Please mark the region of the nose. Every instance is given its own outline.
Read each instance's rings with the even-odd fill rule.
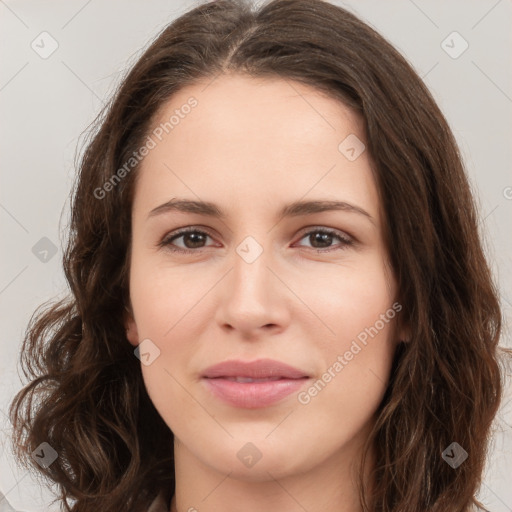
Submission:
[[[254,339],[270,333],[274,334],[286,329],[289,322],[290,312],[286,305],[291,293],[279,278],[275,270],[273,271],[271,258],[266,254],[270,251],[263,251],[257,259],[249,263],[235,251],[233,259],[233,266],[223,280],[216,315],[216,321],[225,331],[237,331],[243,338]]]

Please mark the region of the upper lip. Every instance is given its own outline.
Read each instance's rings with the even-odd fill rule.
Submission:
[[[309,376],[301,370],[276,360],[268,359],[260,359],[254,361],[246,362],[239,360],[228,360],[212,366],[208,368],[203,372],[202,377],[207,378],[232,377],[244,377],[256,379],[267,378],[278,378],[299,379]]]

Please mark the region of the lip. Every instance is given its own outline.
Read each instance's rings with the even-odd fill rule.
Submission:
[[[208,368],[203,372],[202,380],[206,386],[216,397],[229,404],[236,407],[252,409],[269,406],[281,400],[301,388],[310,377],[303,371],[281,362],[269,359],[262,359],[248,362],[233,360],[223,362]],[[266,379],[261,381],[249,382],[237,382],[235,379]]]

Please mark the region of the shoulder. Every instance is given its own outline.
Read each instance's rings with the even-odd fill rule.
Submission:
[[[483,508],[475,504],[476,505],[472,505],[468,510],[468,512],[491,512],[491,511],[485,508]]]
[[[167,503],[166,495],[164,491],[161,491],[157,496],[153,502],[151,504],[147,512],[169,512],[170,508],[170,503]]]

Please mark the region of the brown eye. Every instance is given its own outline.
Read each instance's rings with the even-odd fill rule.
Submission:
[[[348,246],[353,245],[353,240],[345,235],[333,230],[322,228],[324,229],[317,229],[311,230],[304,234],[301,240],[306,239],[310,242],[312,249],[315,249],[319,252],[327,252],[331,250],[342,249],[346,248]],[[336,239],[341,242],[336,246],[333,247],[332,244]]]
[[[173,251],[180,252],[195,252],[205,247],[206,239],[211,237],[205,232],[195,229],[181,230],[170,237],[165,238],[159,245]],[[184,239],[182,241],[183,246],[178,246],[173,242],[180,239]]]
[[[212,237],[207,233],[197,229],[185,229],[166,237],[158,245],[174,252],[191,253],[198,252],[202,249],[208,247],[205,240]],[[329,229],[323,228],[321,229],[313,229],[303,234],[301,240],[306,239],[309,241],[311,250],[315,250],[318,252],[327,252],[335,250],[342,250],[354,244],[354,240],[340,232]],[[174,241],[182,239],[179,245]],[[336,245],[332,244],[338,240]],[[298,247],[305,247],[302,244]]]

